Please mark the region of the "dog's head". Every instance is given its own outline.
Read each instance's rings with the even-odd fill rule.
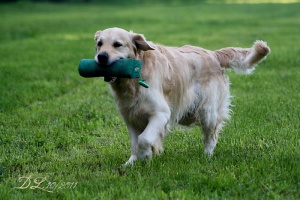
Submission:
[[[96,54],[94,59],[97,63],[101,63],[107,65],[109,65],[119,59],[123,59],[128,58],[136,59],[138,52],[140,51],[155,50],[151,43],[147,42],[144,36],[140,34],[136,34],[132,32],[128,32],[122,29],[118,28],[111,28],[101,31],[96,31],[94,38],[96,42]]]

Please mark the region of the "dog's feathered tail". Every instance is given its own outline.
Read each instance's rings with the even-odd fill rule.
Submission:
[[[266,57],[270,52],[270,48],[268,47],[266,42],[262,41],[256,41],[252,47],[250,48],[237,48],[233,47],[223,48],[219,50],[214,51],[216,57],[220,63],[221,66],[225,68],[230,68],[234,69],[235,72],[240,73],[248,74],[252,72],[257,64],[259,63],[266,58]]]

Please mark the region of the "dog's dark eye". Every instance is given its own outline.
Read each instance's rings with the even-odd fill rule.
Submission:
[[[102,41],[99,41],[97,44],[97,46],[101,47],[103,45]]]
[[[123,46],[120,42],[116,42],[112,45],[116,48]]]

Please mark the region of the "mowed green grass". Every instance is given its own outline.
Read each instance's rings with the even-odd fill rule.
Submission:
[[[299,40],[300,4],[261,4],[247,5],[213,4],[137,5],[131,6],[103,5],[27,4],[0,5],[0,133],[0,199],[258,199],[300,199],[300,70],[300,44]],[[229,46],[250,47],[256,39],[266,40],[271,48],[271,54],[257,69],[251,76],[237,75],[232,72],[228,72],[231,81],[232,105],[232,117],[223,130],[213,157],[209,158],[203,153],[202,134],[198,127],[174,127],[165,141],[165,152],[148,162],[137,162],[134,167],[123,168],[122,164],[129,158],[130,148],[129,137],[124,123],[120,118],[108,86],[101,78],[85,79],[79,76],[77,66],[80,59],[94,57],[94,43],[93,38],[95,31],[116,26],[144,34],[148,40],[171,46],[190,44],[210,49],[217,49]]]

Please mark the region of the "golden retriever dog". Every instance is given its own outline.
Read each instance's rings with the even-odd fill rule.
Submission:
[[[229,47],[213,51],[193,46],[188,45],[181,47],[168,47],[147,41],[143,35],[129,32],[119,28],[110,28],[95,33],[96,49],[95,61],[103,63],[110,64],[119,59],[131,58],[141,60],[143,64],[141,74],[143,78],[149,86],[149,88],[140,86],[137,79],[130,79],[111,77],[105,77],[104,80],[110,83],[112,92],[120,113],[128,129],[130,135],[131,149],[131,155],[125,165],[133,164],[135,160],[139,159],[151,158],[152,154],[160,154],[163,150],[163,141],[169,130],[170,125],[175,124],[188,125],[195,124],[201,126],[203,132],[204,150],[208,155],[212,155],[218,139],[219,132],[223,125],[225,120],[229,119],[230,103],[229,80],[223,71],[230,69],[247,74],[251,73],[256,65],[264,59],[269,54],[270,50],[266,43],[262,41],[256,41],[251,48],[243,48]]]

